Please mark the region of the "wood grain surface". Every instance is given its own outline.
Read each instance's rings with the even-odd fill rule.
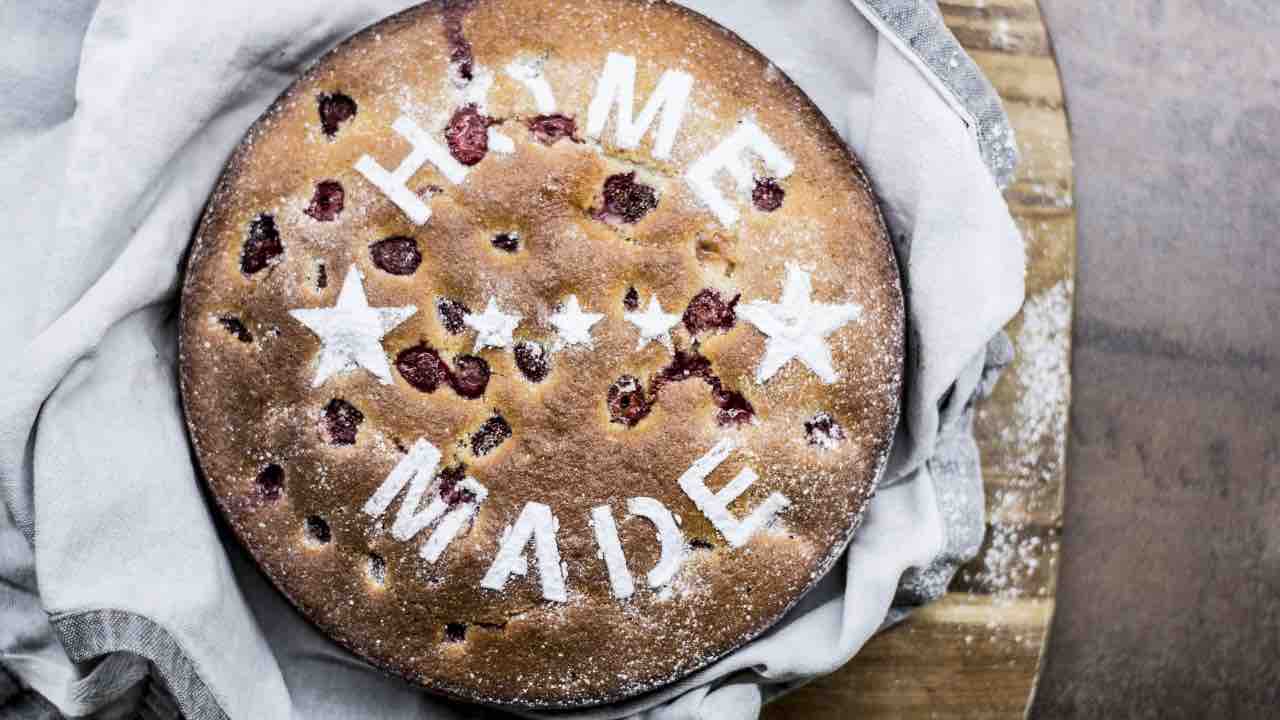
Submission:
[[[959,572],[944,599],[919,611],[901,625],[872,639],[845,668],[767,706],[764,716],[770,720],[842,718],[1022,717],[1034,692],[1041,655],[1054,605],[1055,571],[1061,531],[1067,413],[1070,395],[1069,357],[1076,245],[1070,140],[1056,61],[1036,0],[950,0],[940,3],[947,24],[1000,92],[1016,133],[1021,156],[1017,176],[1004,195],[1028,245],[1027,303],[1006,329],[1017,348],[1017,359],[1001,378],[992,395],[978,404],[975,428],[981,450],[987,500],[987,535],[978,557]]]

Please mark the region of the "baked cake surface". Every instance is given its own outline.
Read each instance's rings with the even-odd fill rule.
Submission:
[[[566,4],[536,0],[480,0],[418,6],[353,36],[310,69],[256,123],[229,163],[196,234],[184,287],[180,343],[181,383],[190,431],[207,484],[238,536],[277,586],[329,636],[371,661],[430,689],[470,700],[535,707],[571,707],[621,699],[685,676],[764,631],[830,568],[856,527],[887,456],[898,413],[903,358],[903,308],[897,267],[873,196],[853,157],[810,101],[777,69],[732,33],[678,5],[630,0]]]

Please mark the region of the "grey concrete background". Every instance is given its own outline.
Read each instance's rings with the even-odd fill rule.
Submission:
[[[1061,64],[1075,151],[1080,248],[1066,516],[1057,608],[1033,717],[1280,717],[1280,322],[1280,3],[1275,0],[1041,0]]]

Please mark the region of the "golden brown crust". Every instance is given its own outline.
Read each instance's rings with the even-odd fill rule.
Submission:
[[[410,147],[390,127],[402,111],[436,133],[456,108],[447,77],[449,52],[439,2],[419,6],[361,32],[321,60],[276,101],[235,152],[212,198],[192,249],[183,295],[180,350],[182,392],[191,435],[208,484],[235,531],[278,587],[314,622],[355,652],[432,690],[475,701],[543,707],[582,706],[631,696],[688,674],[767,629],[829,569],[857,525],[885,461],[897,418],[903,357],[903,308],[896,263],[873,196],[853,157],[814,106],[786,77],[737,37],[694,12],[662,2],[603,0],[568,7],[539,0],[477,0],[461,18],[478,66],[497,69],[486,111],[517,144],[513,155],[488,154],[461,185],[448,184],[429,164],[414,176],[415,187],[438,185],[429,222],[419,228],[352,167],[362,153],[393,169]],[[478,312],[493,294],[525,318],[515,336],[551,344],[548,316],[570,292],[605,319],[593,328],[594,348],[556,351],[546,380],[529,383],[505,348],[480,351],[494,372],[483,397],[471,401],[446,388],[423,394],[395,370],[391,386],[360,370],[311,387],[319,339],[287,314],[292,308],[331,307],[352,263],[363,270],[371,306],[417,305],[419,311],[383,339],[388,358],[425,341],[447,360],[472,352],[473,333],[447,333],[435,311],[438,298],[455,298]],[[753,424],[725,428],[707,385],[694,379],[665,387],[651,413],[632,428],[610,422],[607,388],[624,373],[649,383],[672,358],[657,342],[636,351],[636,330],[621,317],[628,288],[678,313],[705,287],[748,300],[778,300],[786,262],[809,270],[818,302],[860,304],[865,314],[828,338],[840,380],[827,386],[796,360],[763,385],[754,380],[766,338],[742,318],[727,332],[701,334],[699,347],[726,388],[742,392],[756,411]],[[636,151],[621,151],[607,131],[598,142],[538,144],[519,120],[536,114],[528,91],[499,71],[517,54],[547,53],[546,71],[561,111],[583,126],[598,71],[611,50],[637,57],[637,111],[664,69],[681,69],[696,77],[691,104],[669,161],[653,160],[650,134]],[[417,555],[423,537],[400,544],[360,511],[411,443],[425,437],[491,491],[474,521],[433,566]],[[680,179],[685,167],[732,130],[740,117],[752,117],[796,162],[781,208],[771,213],[749,211],[731,231],[718,224]],[[675,483],[690,464],[726,435],[742,446],[707,482],[716,488],[749,464],[762,479],[730,507],[740,515],[777,490],[793,500],[778,522],[738,550],[731,549]],[[529,500],[553,508],[571,596],[566,604],[543,601],[534,569],[499,593],[479,589],[503,532]],[[645,588],[642,576],[659,558],[652,524],[625,516],[625,497],[655,497],[682,519],[685,538],[712,548],[694,550],[666,593]],[[633,170],[658,191],[658,207],[633,225],[611,225],[592,218],[605,176]],[[611,503],[638,591],[626,602],[614,599],[587,520],[591,507]],[[240,267],[246,228],[262,212],[274,216],[285,252],[265,269],[247,276]],[[415,238],[423,261],[412,275],[390,275],[373,265],[369,244],[398,234]],[[331,446],[320,431],[322,407],[333,398],[347,399],[365,416],[353,445]],[[357,99],[359,111],[331,141],[321,132],[315,97],[339,91]],[[346,207],[334,222],[318,222],[304,213],[316,183],[331,179],[343,184]],[[496,411],[512,426],[512,436],[487,455],[475,457],[465,440]],[[804,423],[826,411],[846,430],[846,439],[825,450],[807,442]],[[264,500],[254,480],[268,462],[285,470],[281,498]],[[333,540],[318,548],[304,538],[305,517],[324,517]],[[489,239],[509,230],[520,234],[517,253],[495,250]],[[385,585],[369,581],[369,554],[385,559]],[[444,638],[449,623],[467,624],[461,643]],[[694,338],[681,326],[672,333],[677,346],[689,349]],[[222,317],[241,321],[246,333],[229,332]]]

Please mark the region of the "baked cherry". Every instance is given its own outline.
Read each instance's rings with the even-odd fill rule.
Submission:
[[[240,341],[246,343],[252,342],[253,338],[252,334],[238,317],[227,316],[217,318],[219,323],[228,333],[234,336]]]
[[[446,623],[444,633],[444,642],[449,643],[461,643],[465,641],[468,625],[465,623],[454,622],[456,623]]]
[[[635,172],[612,175],[606,178],[603,189],[604,213],[628,223],[635,223],[658,205],[655,188],[635,181]]]
[[[335,445],[351,445],[355,442],[359,427],[364,419],[363,413],[348,402],[339,398],[333,398],[325,407],[323,413],[323,428],[329,443]]]
[[[271,463],[261,469],[255,479],[255,491],[260,498],[266,501],[274,501],[279,499],[282,495],[284,483],[284,470],[279,464]]]
[[[537,141],[549,146],[564,138],[576,141],[576,122],[573,118],[558,114],[550,114],[548,115],[539,115],[529,119],[526,124]]]
[[[660,371],[653,381],[652,393],[656,396],[665,385],[674,382],[679,382],[692,378],[701,378],[718,388],[719,382],[714,376],[709,359],[702,355],[696,350],[685,350],[677,347],[674,352],[672,361]]]
[[[549,373],[549,364],[545,348],[539,343],[528,341],[522,341],[515,346],[513,353],[517,367],[530,382],[538,383],[545,379]]]
[[[279,232],[273,216],[269,214],[260,214],[250,223],[241,256],[241,269],[246,275],[251,275],[267,267],[273,259],[281,255],[284,251]]]
[[[456,110],[445,129],[444,133],[451,155],[460,163],[467,166],[477,165],[488,153],[488,127],[493,123],[491,119],[480,113],[474,104],[470,104]]]
[[[315,280],[317,289],[324,290],[328,284],[327,268],[324,262],[317,265],[316,278]]]
[[[357,113],[357,103],[350,97],[342,93],[323,93],[317,96],[318,109],[322,130],[326,136],[333,138],[339,130],[341,124],[353,118]]]
[[[515,233],[499,233],[493,237],[491,242],[494,247],[505,252],[512,253],[516,252],[519,247],[519,236]]]
[[[637,289],[633,286],[627,290],[623,300],[624,308],[629,311],[635,311],[639,309],[640,301],[639,295]]]
[[[607,402],[612,422],[619,423],[629,427],[633,426],[649,414],[651,407],[651,403],[645,394],[644,389],[639,380],[629,375],[623,375],[611,385],[607,394]]]
[[[694,335],[710,330],[726,330],[732,328],[736,321],[735,307],[740,298],[740,294],[726,302],[718,291],[707,288],[696,294],[687,307],[683,315],[683,323],[690,333]]]
[[[332,538],[331,530],[326,520],[318,515],[310,515],[305,520],[305,531],[308,539],[313,543],[322,545],[330,542]]]
[[[784,190],[773,177],[755,178],[755,184],[752,194],[753,203],[756,208],[765,212],[771,212],[781,207],[785,194]]]
[[[481,426],[472,436],[470,441],[472,452],[478,456],[486,455],[512,436],[512,429],[508,422],[500,415],[494,415],[484,422]]]
[[[395,363],[396,367],[407,382],[417,390],[427,393],[433,392],[441,385],[449,382],[451,371],[437,351],[423,343],[403,350],[397,355]]]
[[[384,585],[386,581],[387,569],[386,560],[378,554],[370,553],[367,559],[367,572],[370,579],[377,585]]]
[[[446,41],[450,51],[449,61],[457,68],[460,78],[468,82],[473,79],[473,67],[474,61],[470,43],[465,37],[462,27],[462,16],[474,5],[474,0],[445,0],[442,22]]]
[[[376,242],[370,245],[370,254],[374,265],[381,270],[389,274],[403,276],[413,274],[420,265],[422,258],[416,242],[413,238],[402,236],[394,236]]]
[[[437,303],[437,311],[443,326],[448,333],[456,335],[460,333],[465,329],[464,317],[472,312],[465,304],[448,298],[442,298]]]
[[[317,184],[311,202],[304,212],[309,216],[318,221],[327,222],[335,220],[344,208],[345,194],[343,187],[339,182],[332,180],[326,180]]]
[[[719,409],[717,419],[720,425],[738,425],[750,422],[754,415],[754,408],[741,392],[719,388],[713,390],[713,400]]]
[[[809,444],[824,448],[829,449],[847,437],[844,428],[836,422],[834,418],[827,412],[818,412],[809,420],[804,423],[805,431]]]
[[[438,476],[439,483],[438,494],[447,506],[451,509],[463,503],[472,501],[476,498],[472,492],[461,485],[465,477],[465,466],[457,464],[441,470]]]
[[[455,358],[454,363],[454,370],[450,377],[452,387],[460,396],[470,399],[476,399],[483,395],[491,374],[489,365],[483,358],[473,355],[462,355]]]

